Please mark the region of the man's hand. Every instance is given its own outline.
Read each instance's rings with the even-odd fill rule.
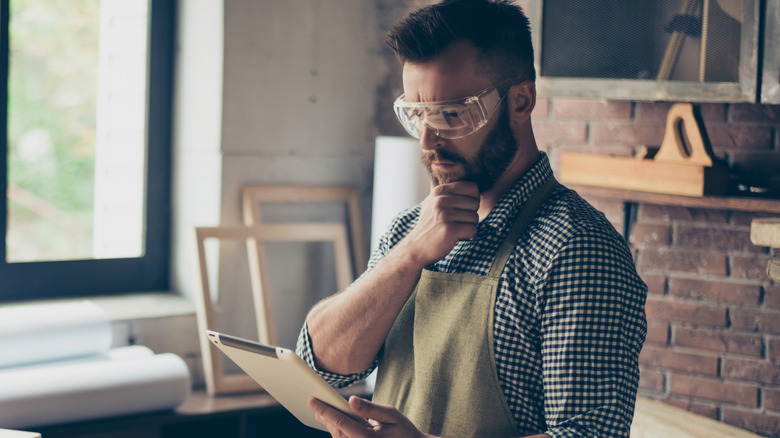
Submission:
[[[434,187],[428,197],[423,201],[419,221],[406,237],[400,243],[411,251],[419,260],[422,266],[427,266],[440,260],[448,254],[459,240],[472,238],[476,233],[479,220],[478,211],[480,203],[480,193],[476,183],[467,181],[458,181]]]
[[[480,198],[478,187],[474,182],[459,181],[435,187],[423,203],[420,218],[414,228],[370,270],[345,290],[318,303],[306,316],[312,349],[319,369],[345,375],[362,372],[372,365],[398,315],[416,286],[425,267],[440,260],[448,254],[459,240],[473,237],[477,229]]]
[[[370,437],[387,438],[434,438],[421,432],[404,416],[392,406],[376,404],[353,395],[349,400],[349,404],[354,413],[361,417],[370,419],[366,422],[359,422],[324,403],[315,399],[311,399],[308,405],[316,414],[316,419],[327,427],[332,436],[338,438],[366,438]]]

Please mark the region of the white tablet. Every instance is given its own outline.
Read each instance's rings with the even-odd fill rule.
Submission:
[[[265,345],[252,341],[208,330],[206,334],[211,342],[223,352],[290,412],[304,424],[311,427],[326,431],[325,426],[315,420],[315,414],[308,406],[308,402],[312,397],[320,400],[360,421],[364,421],[352,411],[344,397],[329,385],[292,351],[284,348]]]

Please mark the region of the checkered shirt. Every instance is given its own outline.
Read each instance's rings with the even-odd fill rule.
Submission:
[[[573,191],[559,185],[549,196],[517,244],[503,271],[495,306],[494,333],[497,374],[519,431],[525,435],[544,432],[554,437],[629,437],[639,376],[638,358],[646,333],[644,306],[647,288],[636,272],[633,260],[624,240],[605,217]],[[446,257],[428,268],[433,271],[486,275],[500,244],[517,214],[534,192],[553,174],[546,154],[542,152],[536,164],[514,184],[480,224],[475,238],[460,241]],[[421,210],[418,205],[396,216],[369,263],[369,270],[415,226]],[[295,352],[333,386],[343,387],[365,379],[375,366],[355,375],[340,375],[318,370],[314,364],[308,329],[304,323]]]

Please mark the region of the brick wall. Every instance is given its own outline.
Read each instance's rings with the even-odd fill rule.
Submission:
[[[767,279],[766,266],[772,250],[750,243],[750,223],[753,218],[771,216],[764,213],[689,208],[639,203],[630,230],[629,242],[635,255],[638,270],[650,289],[646,309],[648,320],[648,337],[640,357],[641,369],[640,393],[706,416],[767,436],[780,436],[780,285]],[[556,99],[540,101],[533,118],[538,144],[550,154],[556,171],[562,151],[631,155],[640,145],[659,146],[663,137],[665,119],[670,103],[649,103]],[[699,108],[715,155],[744,172],[743,176],[763,181],[780,176],[780,106],[754,105],[702,104]],[[624,231],[625,207],[624,202],[590,197],[590,201],[605,213],[619,231]]]

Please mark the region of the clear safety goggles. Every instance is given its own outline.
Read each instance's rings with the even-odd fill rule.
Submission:
[[[423,124],[438,137],[449,139],[457,139],[470,135],[485,125],[506,95],[506,91],[500,93],[498,89],[510,81],[503,81],[497,85],[487,88],[472,96],[455,100],[432,102],[406,102],[404,93],[394,101],[394,110],[399,120],[408,133],[413,137],[419,139],[423,132]]]

